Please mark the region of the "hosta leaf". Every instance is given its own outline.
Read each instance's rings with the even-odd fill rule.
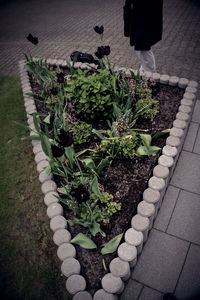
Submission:
[[[76,235],[70,242],[78,245],[83,248],[88,249],[96,249],[97,247],[96,245],[89,237],[82,233],[80,233]]]
[[[102,255],[109,254],[115,252],[122,238],[123,234],[123,233],[118,235],[112,239],[102,248],[101,253]]]

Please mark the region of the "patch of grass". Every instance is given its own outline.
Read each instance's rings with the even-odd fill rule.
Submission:
[[[61,276],[60,267],[60,263],[56,255],[56,248],[52,241],[52,233],[49,228],[49,221],[46,215],[46,209],[44,204],[33,154],[31,142],[21,141],[21,137],[28,135],[28,132],[12,122],[14,120],[22,123],[26,121],[23,100],[19,77],[0,76],[0,179],[0,281],[1,299],[18,299],[37,300],[41,299],[56,300],[54,299],[65,300],[70,299],[65,289],[65,278]]]

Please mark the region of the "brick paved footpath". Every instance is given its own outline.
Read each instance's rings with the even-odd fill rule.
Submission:
[[[127,300],[157,300],[162,299],[163,293],[172,292],[180,299],[195,299],[195,293],[200,292],[200,173],[200,101],[198,96],[189,130],[176,168],[165,197],[163,204],[142,254],[121,298]],[[17,74],[17,61],[23,58],[23,54],[29,48],[34,56],[42,56],[48,58],[68,58],[72,51],[77,50],[88,52],[93,54],[100,43],[97,35],[93,30],[94,25],[105,25],[105,45],[109,44],[111,48],[111,60],[119,66],[137,68],[139,63],[136,56],[127,39],[123,37],[123,27],[122,14],[123,0],[61,0],[57,1],[49,0],[33,1],[17,0],[0,0],[0,74]],[[193,80],[199,81],[200,69],[200,2],[196,0],[164,0],[164,29],[163,40],[153,47],[157,64],[157,71],[163,74],[175,75]],[[27,42],[25,38],[29,33],[39,37],[38,48]]]

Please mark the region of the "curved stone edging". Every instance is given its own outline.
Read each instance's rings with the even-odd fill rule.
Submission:
[[[162,150],[162,155],[158,158],[158,163],[153,170],[153,175],[148,182],[148,187],[143,193],[143,200],[138,204],[137,213],[131,220],[131,227],[124,234],[125,242],[120,245],[117,252],[118,256],[112,260],[109,267],[110,271],[102,279],[102,289],[97,290],[93,297],[86,291],[86,279],[80,274],[81,270],[80,262],[76,259],[76,248],[70,243],[71,235],[67,228],[67,222],[63,215],[63,210],[57,198],[56,185],[52,178],[52,173],[48,177],[43,170],[49,164],[42,149],[40,141],[32,140],[33,150],[41,184],[41,189],[44,195],[44,202],[47,207],[47,214],[50,219],[50,228],[54,232],[53,239],[54,243],[58,246],[57,255],[62,262],[61,271],[67,278],[66,283],[66,288],[73,297],[74,300],[114,300],[118,299],[118,294],[122,293],[124,286],[124,282],[128,280],[131,273],[131,269],[137,264],[137,257],[141,254],[144,243],[146,242],[154,221],[162,204],[165,192],[177,162],[189,125],[194,107],[198,83],[194,81],[164,74],[145,72],[141,74],[147,78],[151,77],[157,82],[186,89],[174,121],[165,145]],[[19,70],[24,99],[24,104],[27,115],[27,122],[31,130],[29,135],[34,135],[34,127],[32,113],[36,112],[36,108],[33,97],[26,94],[31,91],[31,86],[29,81],[28,74],[24,67],[26,61],[22,60],[19,63]],[[47,59],[47,63],[51,65],[67,67],[65,60]],[[137,70],[115,67],[115,71],[124,71],[126,75],[130,75],[130,70],[136,74]],[[90,65],[77,62],[74,66],[76,68],[87,69]],[[95,64],[91,64],[91,67],[95,68]]]

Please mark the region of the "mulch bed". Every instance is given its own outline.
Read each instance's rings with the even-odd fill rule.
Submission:
[[[101,228],[106,233],[106,237],[104,238],[99,234],[92,238],[98,247],[98,250],[86,250],[76,245],[77,258],[81,264],[82,275],[86,278],[87,284],[87,290],[93,294],[96,290],[100,288],[100,281],[106,272],[102,263],[103,257],[108,271],[110,261],[114,258],[116,254],[102,256],[100,252],[103,245],[115,236],[123,232],[130,227],[130,222],[136,211],[137,204],[141,201],[143,192],[147,187],[147,183],[152,174],[153,167],[156,165],[160,153],[157,153],[155,156],[140,158],[134,160],[126,159],[115,159],[112,164],[104,173],[100,180],[100,184],[104,187],[104,191],[114,195],[114,201],[118,202],[122,204],[121,210],[112,216],[108,225],[102,225]],[[135,128],[148,129],[148,134],[152,135],[162,130],[172,127],[172,124],[183,96],[184,90],[178,87],[174,87],[157,83],[153,88],[153,97],[158,100],[160,105],[160,110],[158,115],[152,120],[138,119]],[[86,233],[86,230],[78,225],[72,225],[70,222],[69,226],[72,236],[74,236],[80,232]],[[167,135],[155,141],[154,145],[162,148],[165,144]],[[73,218],[73,213],[63,204],[65,217],[69,220]],[[41,101],[36,101],[36,104],[38,111],[43,112],[48,112]],[[33,92],[36,93],[40,87],[31,79]],[[55,182],[59,185],[59,178],[54,177]],[[81,147],[75,147],[75,151],[79,151]],[[91,145],[86,145],[89,147],[94,144],[94,141],[90,141]]]

